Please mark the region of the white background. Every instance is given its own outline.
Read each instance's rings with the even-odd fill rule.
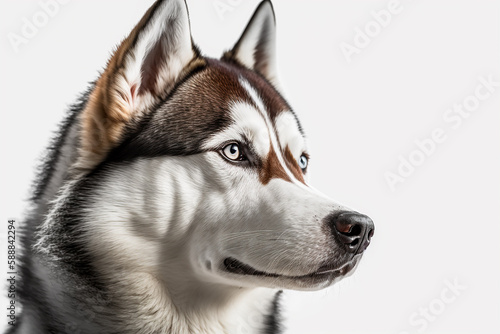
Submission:
[[[479,84],[478,77],[491,75],[500,82],[500,30],[499,25],[500,5],[499,1],[461,1],[401,0],[399,13],[348,62],[340,48],[342,42],[353,44],[356,28],[363,29],[374,20],[370,12],[387,9],[389,1],[367,0],[305,1],[275,0],[278,28],[279,73],[285,95],[301,119],[310,142],[312,184],[333,198],[372,217],[376,225],[375,237],[355,275],[330,289],[312,293],[287,293],[284,299],[287,333],[412,333],[487,334],[500,333],[500,186],[500,86],[456,129],[442,119],[446,110],[472,96]],[[0,0],[0,197],[1,245],[0,272],[6,272],[6,226],[8,218],[21,219],[35,167],[66,108],[103,67],[112,49],[135,25],[152,1],[70,1],[32,38],[16,52],[7,37],[11,33],[21,34],[24,18],[30,19],[42,9],[38,1],[12,1]],[[206,55],[217,57],[234,43],[257,5],[259,0],[189,0],[193,38]],[[384,177],[387,172],[397,172],[400,155],[408,159],[418,148],[414,141],[429,138],[435,128],[442,128],[446,137],[414,172],[392,190]],[[456,294],[449,292],[445,281],[455,282],[464,287]],[[430,307],[430,320],[425,320],[418,312]],[[223,3],[231,9],[218,13],[215,6]],[[0,311],[1,327],[6,323],[5,311]],[[5,310],[7,302],[4,296],[0,309]],[[416,325],[410,318],[421,319]]]

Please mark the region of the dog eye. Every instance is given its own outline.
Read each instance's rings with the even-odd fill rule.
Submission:
[[[231,143],[224,147],[222,151],[225,157],[229,159],[230,160],[236,161],[240,161],[245,160],[245,158],[238,144],[234,143]]]
[[[304,172],[307,167],[308,165],[308,160],[307,156],[303,154],[299,159],[298,164],[299,162],[299,166]]]

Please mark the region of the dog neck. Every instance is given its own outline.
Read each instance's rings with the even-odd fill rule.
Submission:
[[[118,307],[111,313],[120,316],[119,322],[113,321],[111,325],[116,331],[116,324],[121,323],[119,333],[177,333],[181,334],[242,333],[268,333],[267,328],[272,320],[277,291],[263,288],[247,289],[214,285],[198,285],[190,283],[190,287],[186,286],[182,289],[171,289],[163,281],[152,275],[143,273],[131,275],[114,286],[113,304]]]
[[[266,288],[244,288],[197,282],[192,280],[166,281],[151,273],[123,271],[116,267],[102,273],[107,282],[106,287],[97,287],[71,272],[68,268],[51,271],[52,264],[47,264],[41,255],[32,273],[38,277],[37,283],[42,291],[46,291],[44,309],[49,310],[51,314],[39,314],[30,311],[28,304],[22,326],[26,330],[22,333],[49,333],[55,330],[59,332],[98,333],[148,334],[152,333],[173,334],[220,334],[247,333],[251,334],[280,333],[278,305],[281,292]],[[57,320],[47,322],[47,317]]]
[[[83,286],[68,275],[64,279],[52,277],[45,269],[40,268],[39,273],[40,281],[48,293],[46,301],[53,317],[66,327],[57,329],[66,332],[77,329],[80,333],[99,333],[148,334],[152,333],[173,334],[218,334],[247,333],[251,334],[278,333],[278,303],[281,292],[272,289],[262,288],[251,289],[213,285],[186,286],[182,289],[171,289],[162,280],[149,273],[136,273],[124,275],[115,274],[116,279],[103,291],[88,287],[76,290],[74,286]],[[36,328],[36,332],[41,334],[44,322],[39,315],[30,319],[28,311],[27,316],[23,324],[25,328]],[[47,333],[55,328],[47,328]],[[85,294],[79,294],[83,289]]]

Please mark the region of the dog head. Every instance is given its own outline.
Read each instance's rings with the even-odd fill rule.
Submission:
[[[130,265],[132,270],[151,270],[165,280],[186,279],[182,273],[189,269],[199,281],[236,286],[259,286],[298,289],[319,289],[330,285],[353,270],[370,241],[374,228],[370,218],[345,208],[308,185],[308,152],[302,129],[296,115],[280,93],[276,73],[274,12],[270,1],[262,1],[236,45],[219,60],[203,57],[192,42],[187,9],[183,0],[160,0],[153,5],[129,36],[117,49],[90,96],[82,117],[81,146],[75,170],[100,179],[93,206],[92,233],[103,233],[94,248],[105,253],[116,252],[128,260],[119,264],[122,268]]]

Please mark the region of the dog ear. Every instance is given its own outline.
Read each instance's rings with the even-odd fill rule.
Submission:
[[[272,83],[277,85],[276,70],[276,24],[274,10],[271,1],[266,0],[261,2],[244,31],[242,35],[231,51],[226,52],[222,58],[226,60],[234,60],[247,67],[254,70],[262,75]]]
[[[124,127],[134,118],[168,95],[179,80],[200,60],[199,53],[192,43],[188,13],[185,0],[159,0],[150,8],[130,34],[121,44],[113,54],[90,96],[82,115],[81,142],[76,168],[86,170],[92,168],[102,161],[110,149],[117,145]]]

